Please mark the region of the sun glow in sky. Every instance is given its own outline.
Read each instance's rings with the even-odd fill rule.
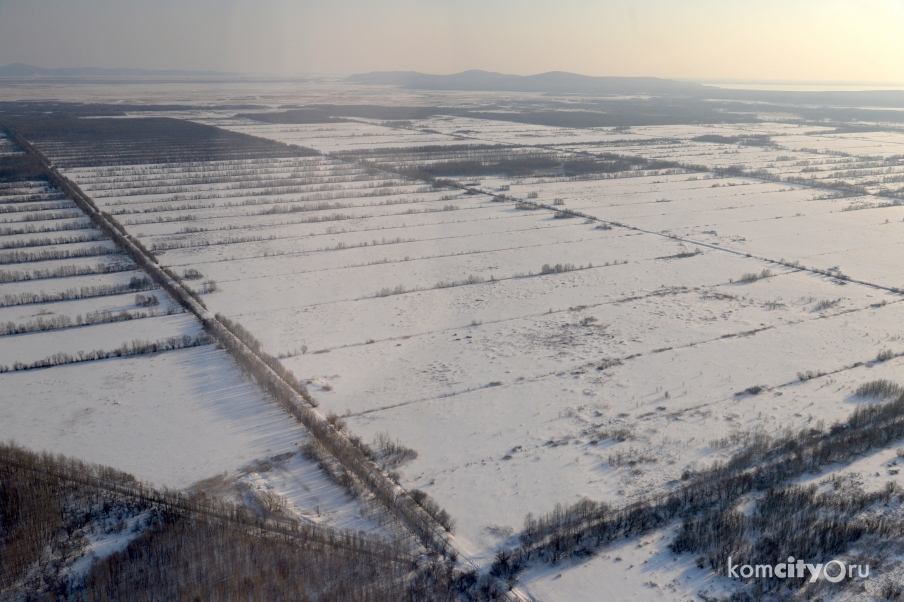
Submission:
[[[652,76],[705,80],[720,79],[875,82],[904,82],[904,0],[387,0],[377,1],[343,0],[0,0],[0,64],[23,62],[43,67],[140,67],[152,69],[216,70],[275,75],[342,74],[380,70],[414,70],[439,74],[478,69],[523,74],[560,70],[593,75]]]

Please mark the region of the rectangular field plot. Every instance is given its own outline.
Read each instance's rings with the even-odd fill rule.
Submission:
[[[73,327],[45,332],[35,332],[17,335],[7,335],[0,340],[0,365],[10,366],[18,362],[30,364],[59,353],[66,354],[78,359],[80,351],[86,353],[96,350],[110,351],[132,343],[136,340],[152,342],[174,338],[185,338],[195,339],[202,335],[201,325],[190,315],[181,313],[176,315],[149,317],[95,325],[79,326],[75,323]],[[116,314],[112,314],[111,318],[115,318]]]
[[[253,384],[242,378],[225,353],[210,346],[144,356],[96,361],[89,368],[81,364],[3,374],[3,385],[19,392],[7,396],[4,406],[3,439],[14,438],[18,443],[42,450],[52,440],[56,451],[94,462],[117,465],[139,477],[165,485],[182,487],[227,470],[232,471],[253,460],[293,450],[300,441],[298,428],[276,405],[269,405]]]

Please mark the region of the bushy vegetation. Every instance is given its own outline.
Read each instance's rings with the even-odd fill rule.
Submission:
[[[578,266],[572,263],[567,263],[563,264],[559,263],[554,265],[546,264],[541,265],[540,275],[551,274],[565,273],[581,269],[588,269],[583,266],[584,265]],[[592,268],[592,263],[588,267]]]
[[[760,279],[764,279],[773,276],[772,271],[768,269],[764,269],[758,273],[745,273],[739,278],[738,282],[747,284],[756,282]]]
[[[397,439],[393,440],[388,433],[382,432],[378,432],[375,438],[374,443],[379,461],[384,468],[393,469],[398,467],[405,463],[418,457],[418,452],[411,448],[404,446]]]
[[[855,394],[862,397],[883,398],[888,398],[899,397],[904,391],[900,385],[891,381],[883,379],[866,382],[857,388]]]
[[[417,489],[413,489],[408,492],[413,500],[420,506],[449,533],[454,533],[455,522],[449,513],[445,510],[431,497],[427,493]]]
[[[155,294],[148,295],[138,294],[135,298],[135,305],[142,307],[153,307],[159,305],[159,300]]]
[[[829,300],[819,300],[814,307],[813,311],[817,312],[826,310],[831,308],[837,305],[841,302],[841,299]]]

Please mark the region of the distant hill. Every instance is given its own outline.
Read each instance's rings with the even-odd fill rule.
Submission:
[[[99,68],[95,67],[46,69],[22,63],[15,63],[0,67],[0,77],[171,77],[194,76],[233,76],[238,74],[212,71],[155,70],[137,69],[126,68],[122,69]]]
[[[434,75],[415,72],[393,71],[351,75],[346,81],[363,84],[392,85],[415,89],[524,92],[597,94],[678,93],[693,93],[703,90],[702,84],[649,77],[595,77],[557,71],[528,76],[511,75],[479,70],[470,70],[450,75]]]

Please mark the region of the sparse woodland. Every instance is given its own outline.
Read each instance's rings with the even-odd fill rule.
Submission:
[[[4,600],[72,600],[77,601],[150,600],[360,601],[449,601],[452,575],[449,566],[423,560],[417,551],[402,544],[295,522],[287,518],[267,519],[254,515],[248,508],[229,505],[203,496],[191,498],[176,492],[154,490],[121,472],[56,456],[35,453],[8,444],[0,445],[0,591]],[[122,550],[99,559],[77,575],[70,569],[83,553],[90,538],[125,535],[129,541]]]
[[[790,480],[833,463],[845,463],[866,452],[891,445],[904,438],[904,395],[897,394],[891,401],[858,407],[847,419],[824,429],[813,428],[775,438],[760,435],[725,462],[683,476],[683,483],[672,490],[620,508],[586,499],[573,504],[558,505],[550,512],[538,517],[529,514],[519,535],[520,549],[499,553],[489,573],[508,583],[533,562],[558,564],[568,558],[590,557],[618,538],[638,536],[678,520],[682,524],[670,547],[676,553],[696,553],[699,564],[724,574],[729,554],[752,564],[773,562],[778,550],[800,550],[799,554],[819,562],[839,556],[864,539],[877,554],[865,562],[879,567],[887,558],[878,551],[895,552],[895,543],[904,533],[904,516],[889,513],[887,507],[904,505],[904,491],[892,482],[882,491],[871,495],[845,488],[843,480],[837,482],[838,493],[817,493],[816,488],[789,485]],[[777,580],[755,582],[754,596],[780,588],[801,589],[805,580]],[[762,491],[752,513],[740,513],[736,506],[744,496]],[[865,394],[884,394],[896,390],[887,381],[863,385]],[[745,589],[735,599],[739,601],[752,599]]]

